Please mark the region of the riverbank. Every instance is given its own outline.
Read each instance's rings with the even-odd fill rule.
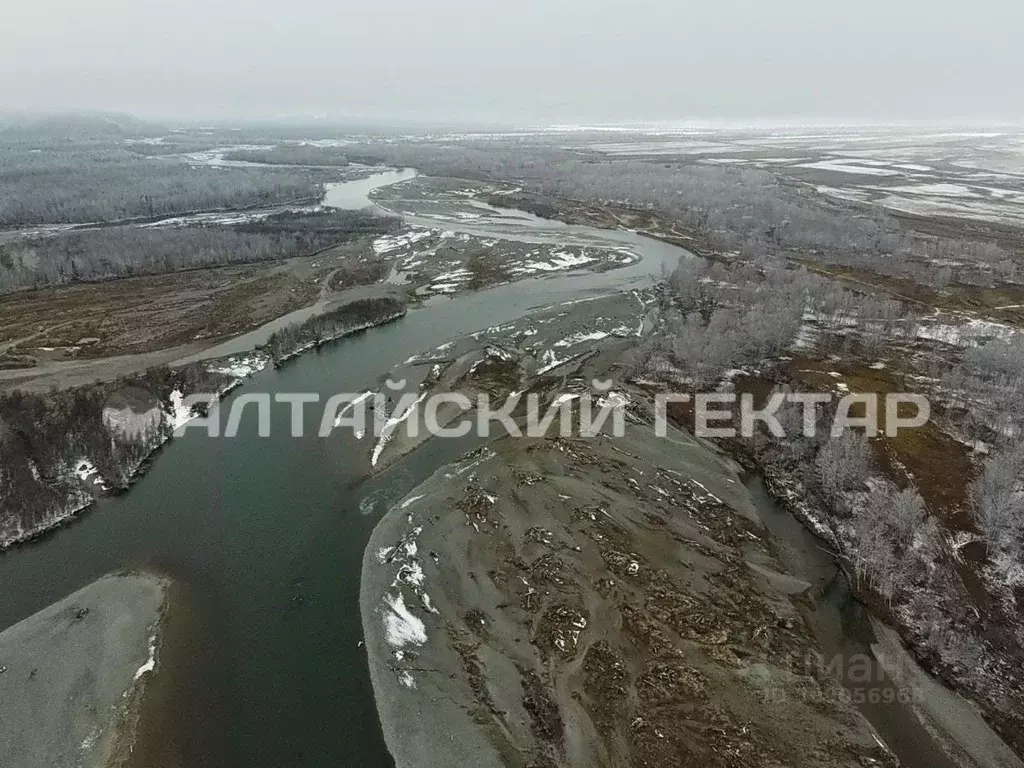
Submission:
[[[162,622],[168,606],[169,580],[145,572],[123,572],[102,578],[0,633],[0,697],[4,702],[0,728],[0,751],[6,764],[20,768],[101,768],[122,762],[131,753],[146,687],[157,669]]]
[[[7,316],[2,331],[9,336],[23,335],[20,341],[0,342],[0,352],[17,344],[32,352],[32,367],[0,368],[0,391],[47,392],[135,375],[154,366],[175,366],[247,352],[266,342],[272,334],[291,324],[300,323],[352,301],[403,294],[397,286],[382,284],[337,286],[331,281],[347,264],[358,263],[370,246],[367,241],[358,246],[343,246],[317,258],[298,258],[279,263],[224,267],[90,284],[82,284],[0,297],[0,307]],[[75,342],[92,334],[107,336],[107,342],[83,345]]]
[[[152,413],[145,414],[157,429],[155,435],[133,433],[132,438],[149,442],[136,450],[110,457],[113,464],[96,456],[67,455],[52,471],[42,458],[12,449],[6,460],[8,472],[17,473],[26,483],[29,475],[39,484],[41,474],[54,475],[68,487],[64,497],[53,497],[53,483],[45,494],[26,491],[19,496],[25,500],[20,520],[14,510],[16,495],[12,493],[6,515],[0,518],[0,551],[34,540],[59,527],[72,522],[105,494],[125,492],[148,471],[167,442],[174,439],[174,432],[195,415],[180,405],[184,397],[209,392],[211,405],[218,403],[252,376],[263,370],[273,357],[274,365],[280,365],[308,351],[404,317],[407,310],[398,296],[402,292],[393,286],[348,291],[326,303],[323,311],[328,318],[337,318],[331,326],[332,333],[323,333],[323,325],[307,320],[276,333],[293,332],[301,336],[309,328],[321,328],[317,340],[283,351],[281,342],[275,348],[279,354],[260,350],[238,353],[226,358],[179,361],[178,370],[199,370],[200,384],[194,388],[176,384],[168,392],[150,390],[150,374],[143,378],[121,380],[118,387],[101,393],[102,417],[95,426],[108,433],[104,446],[116,432],[107,416],[114,398],[134,387],[144,395],[155,396]],[[48,500],[50,505],[40,510],[32,507]],[[88,434],[81,437],[86,443],[96,435]]]
[[[413,287],[390,283],[359,286],[339,290],[334,281],[342,268],[334,267],[321,279],[309,278],[313,285],[320,284],[319,298],[315,303],[267,322],[255,330],[197,352],[181,355],[181,350],[176,350],[170,366],[215,365],[232,377],[232,382],[217,391],[217,398],[263,366],[250,355],[252,348],[273,339],[287,341],[270,352],[278,364],[322,343],[396,319],[404,314],[404,310],[391,309],[387,302],[402,303]],[[517,280],[527,279],[533,274],[569,273],[582,269],[598,271],[613,268],[626,280],[628,275],[641,269],[639,253],[644,249],[637,238],[623,233],[611,233],[611,239],[592,252],[609,256],[608,263],[580,253],[575,255],[556,250],[563,237],[595,246],[594,233],[578,228],[569,234],[559,229],[548,233],[542,220],[521,222],[525,228],[512,239],[529,243],[544,242],[541,251],[522,249],[524,254],[532,254],[531,269],[515,276]],[[45,468],[42,459],[35,457],[13,474],[26,478],[41,475],[68,479],[70,491],[27,522],[18,519],[0,530],[0,549],[35,538],[56,526],[74,519],[77,514],[91,505],[99,484],[95,476],[85,489],[76,487],[68,467],[81,465],[82,456],[61,456],[67,467]],[[55,361],[35,373],[22,371],[0,372],[0,378],[9,373],[8,385],[32,388],[53,385],[63,387],[84,377],[91,383],[102,378],[103,359],[88,363]],[[366,194],[384,184],[407,180],[416,176],[414,171],[400,171],[349,184],[339,184],[329,190],[327,204],[339,207],[356,207],[369,201]],[[452,291],[475,290],[501,280],[494,262],[504,252],[499,249],[478,270],[477,278],[464,284],[452,277],[449,287]],[[354,328],[342,323],[341,333],[328,321],[333,315],[343,316],[348,305],[354,306],[375,302],[383,316],[358,317]],[[162,439],[147,450],[130,473],[121,472],[119,467],[107,467],[118,475],[128,474],[122,481],[102,484],[123,490],[134,481],[136,470],[163,443]],[[119,378],[134,366],[151,362],[149,358],[124,356],[105,374],[106,378]],[[456,195],[454,200],[445,199],[439,209],[447,212],[446,226],[462,229],[460,201]],[[242,364],[210,362],[210,358],[223,355],[246,356]],[[656,250],[658,261],[678,258],[670,247]],[[482,237],[480,244],[489,248],[499,241]],[[193,393],[192,389],[176,389],[180,397]],[[483,221],[475,221],[471,227],[478,231]],[[85,456],[91,467],[101,463]],[[550,256],[550,261],[540,260],[542,251]],[[188,414],[173,414],[175,422]]]
[[[695,761],[714,766],[720,753],[773,758],[783,765],[897,765],[926,768],[1020,768],[1021,762],[973,706],[915,665],[895,631],[873,617],[849,594],[838,565],[800,521],[772,501],[765,486],[741,481],[740,468],[718,451],[680,431],[654,437],[643,393],[625,389],[630,423],[624,438],[499,438],[447,465],[396,503],[376,526],[364,554],[360,601],[370,672],[386,741],[398,768],[443,765],[452,758],[483,766],[643,764],[673,766]]]
[[[870,613],[877,641],[872,644],[872,651],[904,696],[913,701],[916,716],[957,765],[1024,768],[1016,750],[1021,750],[1020,713],[1018,680],[1020,673],[1013,654],[996,643],[983,647],[985,652],[977,655],[957,654],[958,649],[971,646],[961,638],[971,636],[971,627],[941,627],[953,615],[951,607],[931,624],[899,604],[884,599],[873,587],[855,578],[857,547],[851,543],[848,531],[820,501],[816,503],[797,478],[775,467],[762,467],[771,480],[766,483],[774,499],[824,543],[837,552],[853,596]],[[955,599],[938,589],[930,593],[922,589],[919,601],[926,598],[946,607]],[[944,647],[937,651],[933,638],[943,638]]]
[[[402,299],[394,297],[383,297],[371,299],[357,299],[322,313],[301,323],[290,325],[271,335],[264,347],[274,365],[278,366],[306,352],[340,340],[348,336],[400,319],[407,314],[407,306]]]
[[[360,601],[371,676],[386,741],[398,768],[439,766],[461,761],[481,766],[724,765],[723,754],[743,763],[828,766],[896,765],[834,680],[794,669],[793,658],[805,658],[818,647],[801,597],[809,586],[790,576],[771,552],[755,509],[732,462],[681,431],[655,438],[649,411],[632,392],[627,434],[621,438],[501,438],[435,473],[388,512],[375,529],[364,555]]]
[[[872,623],[877,640],[872,647],[875,656],[906,697],[913,703],[915,713],[923,725],[954,759],[958,765],[998,768],[1022,768],[1024,763],[991,728],[976,705],[945,687],[923,670],[904,647],[898,632],[874,617]]]

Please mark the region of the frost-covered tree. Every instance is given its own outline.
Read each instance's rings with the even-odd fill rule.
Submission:
[[[845,505],[844,496],[850,492],[862,490],[870,472],[871,464],[870,446],[866,437],[861,433],[847,431],[843,435],[831,439],[823,445],[815,461],[817,480],[822,491],[829,500],[838,505]]]
[[[203,226],[158,228],[127,226],[107,227],[55,236],[23,239],[0,246],[0,293],[79,281],[97,281],[143,274],[156,274],[180,270],[278,259],[312,254],[330,246],[365,236],[391,232],[398,224],[396,219],[355,211],[280,214],[260,221],[232,226]]]
[[[108,222],[126,218],[171,215],[195,211],[244,207],[316,200],[322,195],[323,172],[291,168],[225,168],[195,167],[179,159],[146,158],[122,148],[59,147],[36,151],[13,148],[0,142],[0,226],[15,226],[52,223]]]
[[[892,598],[903,577],[911,573],[920,560],[911,545],[919,534],[927,552],[935,538],[935,533],[926,530],[926,511],[924,501],[914,488],[898,490],[886,485],[871,491],[862,504],[857,505],[853,519],[857,537],[855,561],[859,578],[864,579],[888,599]]]
[[[972,483],[969,490],[972,510],[980,531],[987,542],[990,553],[1007,553],[1019,561],[1024,553],[1024,479],[1024,449],[1017,447],[1009,450],[997,453],[987,460],[981,473]]]

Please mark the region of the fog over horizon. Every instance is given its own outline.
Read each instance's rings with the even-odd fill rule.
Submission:
[[[1010,0],[917,0],[822,3],[811,0],[730,0],[701,4],[666,0],[562,0],[556,3],[527,0],[514,4],[460,0],[342,4],[320,0],[295,5],[259,0],[243,5],[222,0],[182,0],[170,6],[129,0],[99,0],[86,4],[65,0],[13,1],[5,14],[9,33],[0,52],[0,111],[117,110],[147,118],[231,120],[284,117],[453,123],[552,124],[674,121],[885,122],[1016,122],[1024,120],[1024,48],[1018,39],[1024,26],[1024,5]]]

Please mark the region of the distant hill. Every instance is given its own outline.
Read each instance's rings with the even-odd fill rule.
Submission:
[[[61,113],[45,115],[35,115],[20,113],[0,113],[0,137],[10,139],[33,137],[40,138],[63,138],[77,140],[89,140],[127,138],[138,138],[164,135],[168,132],[165,126],[145,121],[126,113],[108,112],[82,112],[78,113]]]

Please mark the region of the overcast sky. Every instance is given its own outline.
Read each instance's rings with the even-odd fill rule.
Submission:
[[[774,118],[843,120],[1024,119],[1024,2],[1017,0],[627,0],[310,0],[286,3],[278,0],[6,0],[0,58],[0,110],[115,109],[150,117],[193,118],[315,116],[529,123]]]

